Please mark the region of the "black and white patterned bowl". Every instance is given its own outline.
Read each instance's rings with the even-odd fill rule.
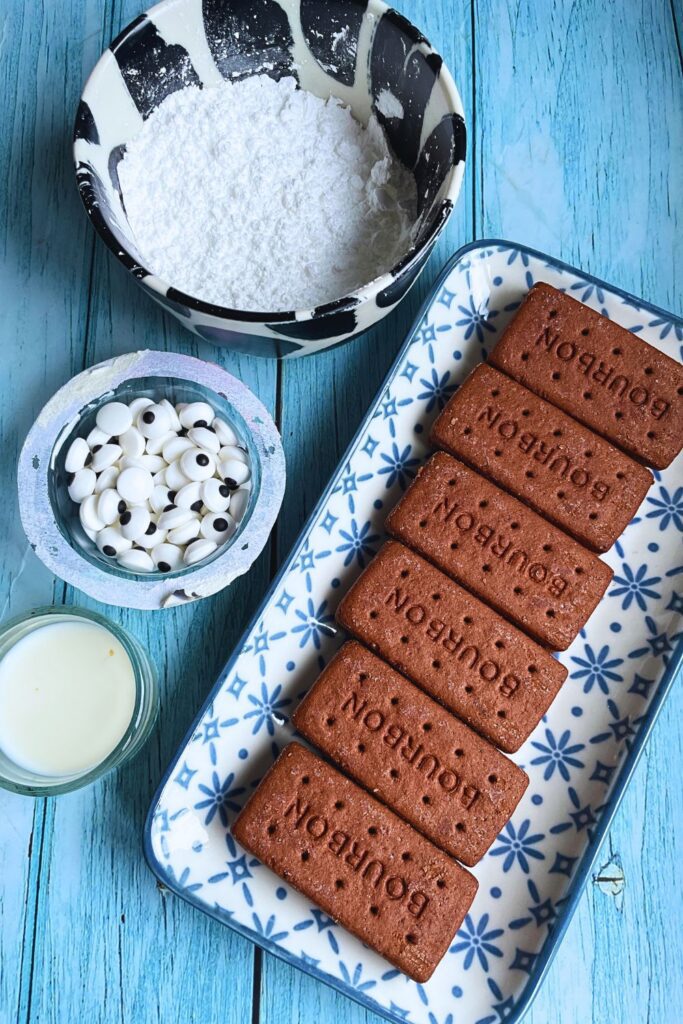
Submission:
[[[462,104],[454,83],[441,58],[416,27],[379,0],[202,0],[165,0],[131,23],[100,58],[86,85],[78,109],[74,133],[74,154],[79,191],[91,221],[109,248],[155,300],[201,338],[247,352],[267,356],[293,356],[317,351],[362,333],[386,315],[415,282],[451,212],[462,183],[466,143]],[[340,98],[363,123],[374,110],[398,158],[416,177],[418,196],[418,227],[415,245],[391,271],[343,298],[313,309],[274,313],[252,312],[215,306],[183,293],[145,268],[133,238],[122,201],[117,169],[127,142],[136,136],[144,120],[170,93],[188,86],[242,78],[262,72],[276,79],[294,75],[303,89]],[[378,107],[402,111],[403,117],[386,116]],[[379,99],[388,93],[399,102],[388,105]]]

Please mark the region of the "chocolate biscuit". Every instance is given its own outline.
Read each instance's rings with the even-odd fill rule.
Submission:
[[[336,613],[341,625],[483,735],[509,753],[517,750],[546,712],[568,671],[540,646],[438,570],[398,542],[390,541],[381,549],[343,599]]]
[[[528,776],[510,760],[419,689],[354,640],[344,645],[326,668],[293,715],[296,730],[440,847],[470,866],[480,860],[512,814],[528,784]]]
[[[281,753],[232,826],[232,833],[239,843],[338,922],[415,981],[426,982],[448,948],[472,902],[478,886],[476,878],[366,792],[301,745],[292,743]]]
[[[652,482],[651,472],[571,418],[491,366],[480,363],[450,400],[432,428],[431,439],[436,446],[445,449],[523,501],[593,550],[606,551],[620,535],[633,517]]]
[[[561,531],[552,526],[525,505],[449,455],[439,451],[420,471],[402,499],[389,515],[386,525],[390,534],[423,555],[511,621],[553,650],[565,650],[583,627],[612,579],[613,571],[597,557]]]
[[[666,468],[683,446],[683,366],[627,330],[564,293],[544,283],[537,283],[529,292],[490,356],[491,363],[638,459],[659,469]]]

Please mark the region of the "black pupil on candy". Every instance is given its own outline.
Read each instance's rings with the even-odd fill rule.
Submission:
[[[126,512],[126,507],[127,509],[126,503],[122,500],[118,503],[117,510],[120,515]]]
[[[195,502],[190,506],[191,510],[199,512],[201,510],[203,503],[201,499]]]
[[[169,564],[165,562],[159,562],[158,565],[158,569],[162,572],[166,572],[170,571],[170,567],[171,568]]]
[[[176,501],[175,500],[177,492],[175,491],[169,491],[167,496],[169,501],[170,502],[172,503]]]
[[[132,516],[130,512],[126,511],[120,516],[120,521],[122,525],[127,525],[131,520]]]
[[[91,451],[89,452],[85,460],[85,467],[89,466],[92,461],[93,456]]]
[[[237,488],[237,484],[235,480],[231,478],[226,478],[225,482],[228,487],[232,490],[238,489]]]
[[[105,545],[103,548],[103,553],[110,557],[115,556],[116,552],[115,548],[109,545]]]
[[[206,420],[200,419],[194,423],[194,427],[196,428],[207,427],[208,425]]]
[[[167,512],[173,510],[175,506],[174,504],[169,504],[163,508],[163,512]]]
[[[199,454],[196,458],[197,465],[204,467],[209,464],[209,459],[207,455],[203,454]]]
[[[149,536],[153,535],[156,531],[157,527],[155,523],[151,522],[145,532],[147,536]]]
[[[226,520],[222,518],[214,520],[214,527],[216,531],[221,532],[227,530],[228,524]]]
[[[102,444],[98,444],[94,446],[92,450],[92,453],[96,453],[102,448]]]
[[[154,422],[155,416],[153,412],[148,411],[148,412],[143,413],[143,420],[146,424],[150,424]]]
[[[230,493],[230,491],[228,487],[224,484],[223,484],[219,486],[219,492],[222,497],[228,497]]]

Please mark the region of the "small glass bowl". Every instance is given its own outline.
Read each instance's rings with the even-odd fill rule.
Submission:
[[[265,407],[245,385],[216,364],[177,353],[147,350],[117,356],[84,370],[62,386],[45,405],[34,422],[20,453],[17,475],[20,514],[25,533],[36,555],[55,575],[107,605],[153,610],[172,607],[211,596],[248,571],[266,544],[281,506],[285,484],[285,458],[277,428]],[[100,553],[81,528],[78,506],[69,498],[64,462],[73,437],[89,432],[100,406],[115,399],[126,401],[143,396],[166,397],[173,402],[206,400],[220,417],[232,425],[249,458],[251,475],[249,500],[236,533],[205,560],[169,573],[133,573]]]
[[[48,776],[32,772],[16,764],[0,749],[0,786],[15,793],[37,797],[50,796],[71,792],[91,784],[135,756],[147,740],[156,720],[159,708],[159,695],[156,674],[147,654],[136,638],[111,621],[96,613],[82,608],[61,606],[57,607],[39,607],[0,626],[0,661],[13,646],[28,634],[46,625],[64,621],[84,620],[98,624],[107,630],[121,643],[129,657],[134,671],[136,690],[134,710],[130,723],[119,743],[103,761],[84,772],[70,775]]]
[[[48,475],[49,497],[56,524],[69,545],[89,562],[110,574],[125,579],[143,579],[149,581],[182,577],[193,574],[198,568],[208,565],[226,553],[237,541],[247,525],[258,499],[261,473],[260,461],[249,430],[240,415],[226,398],[198,383],[171,377],[146,377],[126,380],[113,390],[89,402],[82,410],[76,422],[71,425],[69,431],[58,438],[52,453]],[[79,517],[79,506],[68,495],[67,475],[64,464],[71,443],[77,437],[86,437],[96,424],[97,413],[101,407],[113,401],[119,401],[128,404],[140,397],[149,398],[157,402],[166,397],[172,404],[199,402],[207,402],[217,415],[229,423],[237,435],[239,443],[247,452],[249,459],[251,493],[244,513],[234,534],[210,556],[198,563],[165,573],[155,572],[136,573],[122,567],[99,551],[95,544],[84,532]]]

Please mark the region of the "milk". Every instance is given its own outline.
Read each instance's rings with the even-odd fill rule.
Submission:
[[[135,708],[136,684],[134,669],[126,650],[117,638],[102,626],[84,619],[52,623],[38,627],[18,641],[0,661],[0,747],[6,757],[25,770],[47,776],[71,776],[83,773],[96,766],[112,752],[128,729]]]

